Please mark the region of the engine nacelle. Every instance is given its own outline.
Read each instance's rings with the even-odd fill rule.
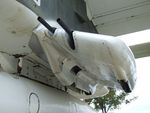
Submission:
[[[97,34],[88,33],[75,31],[72,33],[75,49],[72,49],[69,42],[68,41],[69,35],[62,29],[56,29],[54,33],[55,34],[52,34],[48,32],[43,32],[39,31],[42,33],[47,33],[43,35],[40,34],[38,29],[35,33],[37,34],[40,44],[43,49],[53,72],[60,82],[65,86],[72,86],[72,85],[76,88],[86,92],[88,94],[93,94],[95,93],[97,84],[101,84],[101,85],[113,88],[117,88],[122,89],[126,92],[131,92],[134,87],[136,79],[135,75],[136,73],[136,69],[134,57],[131,51],[121,40],[114,37]]]
[[[129,47],[122,41],[116,37],[108,36],[97,34],[89,33],[74,31],[73,34],[74,42],[75,40],[76,50],[78,52],[74,52],[74,58],[75,56],[79,62],[85,67],[87,71],[94,75],[96,79],[101,81],[101,80],[105,81],[107,85],[105,86],[110,86],[107,84],[111,83],[114,84],[114,87],[118,87],[118,82],[124,90],[126,92],[131,92],[133,89],[135,84],[136,78],[136,68],[135,59],[133,54]]]

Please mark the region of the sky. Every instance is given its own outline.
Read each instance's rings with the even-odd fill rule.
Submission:
[[[137,73],[137,80],[135,88],[131,94],[129,96],[131,97],[138,96],[137,100],[134,101],[129,104],[121,106],[121,109],[113,111],[115,112],[113,113],[150,113],[150,57],[144,57],[146,58],[142,58],[136,59]],[[133,45],[141,43],[150,42],[150,30],[144,30],[146,31],[135,32],[137,33],[128,34],[123,36],[118,36],[128,45]]]
[[[138,96],[137,100],[134,101],[129,104],[125,105],[123,105],[122,104],[121,109],[115,111],[114,113],[150,113],[150,87],[149,89],[150,85],[150,57],[144,57],[146,58],[141,58],[136,60],[137,70],[137,80],[135,88],[133,91],[130,95],[130,97]]]

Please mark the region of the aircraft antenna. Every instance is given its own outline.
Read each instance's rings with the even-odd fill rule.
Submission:
[[[60,26],[65,30],[69,37],[68,41],[69,45],[71,48],[71,49],[75,50],[75,45],[73,37],[73,31],[69,29],[69,27],[59,18],[58,17],[57,21]]]
[[[48,24],[42,17],[38,17],[37,20],[42,24],[51,32],[54,34],[54,33],[56,29],[56,28],[53,27]]]

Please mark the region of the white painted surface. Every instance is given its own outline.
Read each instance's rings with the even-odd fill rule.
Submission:
[[[136,67],[134,57],[130,49],[119,39],[114,37],[96,34],[81,32],[75,31],[73,32],[73,36],[75,44],[75,50],[72,50],[69,45],[67,41],[67,38],[69,38],[66,33],[63,29],[57,29],[54,34],[55,35],[49,35],[49,36],[45,33],[48,31],[44,29],[40,29],[36,28],[35,32],[45,53],[47,57],[52,70],[58,79],[64,86],[68,86],[74,83],[75,83],[75,87],[82,90],[83,91],[89,92],[93,94],[95,93],[96,86],[99,84],[105,86],[122,89],[121,88],[118,82],[120,80],[124,80],[122,81],[128,82],[129,88],[132,90],[134,87],[136,79]],[[74,75],[71,71],[71,69],[75,66],[79,66],[82,70],[76,74],[78,75]],[[100,96],[104,95],[103,93],[102,95],[98,95]],[[105,90],[105,94],[107,93]],[[67,68],[64,67],[69,67]]]
[[[33,0],[39,7],[41,4],[41,0]]]
[[[6,52],[10,54],[27,54],[32,52],[30,48],[28,46],[28,42],[31,36],[33,29],[38,25],[37,16],[27,8],[16,1],[14,0],[1,0],[0,3],[0,9],[1,7],[0,14],[1,14],[0,19],[0,32],[1,36],[0,41],[0,51],[2,51]]]
[[[82,102],[66,93],[47,86],[41,84],[15,75],[11,75],[3,72],[0,72],[0,112],[3,113],[96,113],[96,112],[83,102]]]
[[[16,73],[17,71],[17,65],[18,59],[14,58],[14,57],[9,55],[9,54],[4,53],[0,53],[0,68],[4,71],[10,73]]]

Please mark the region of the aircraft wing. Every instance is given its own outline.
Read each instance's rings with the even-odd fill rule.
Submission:
[[[126,34],[143,30],[148,29],[150,28],[150,1],[148,0],[129,0],[131,1],[123,0],[85,0],[87,4],[87,9],[89,18],[91,19],[97,29],[99,33],[107,35],[111,35],[116,36]]]

